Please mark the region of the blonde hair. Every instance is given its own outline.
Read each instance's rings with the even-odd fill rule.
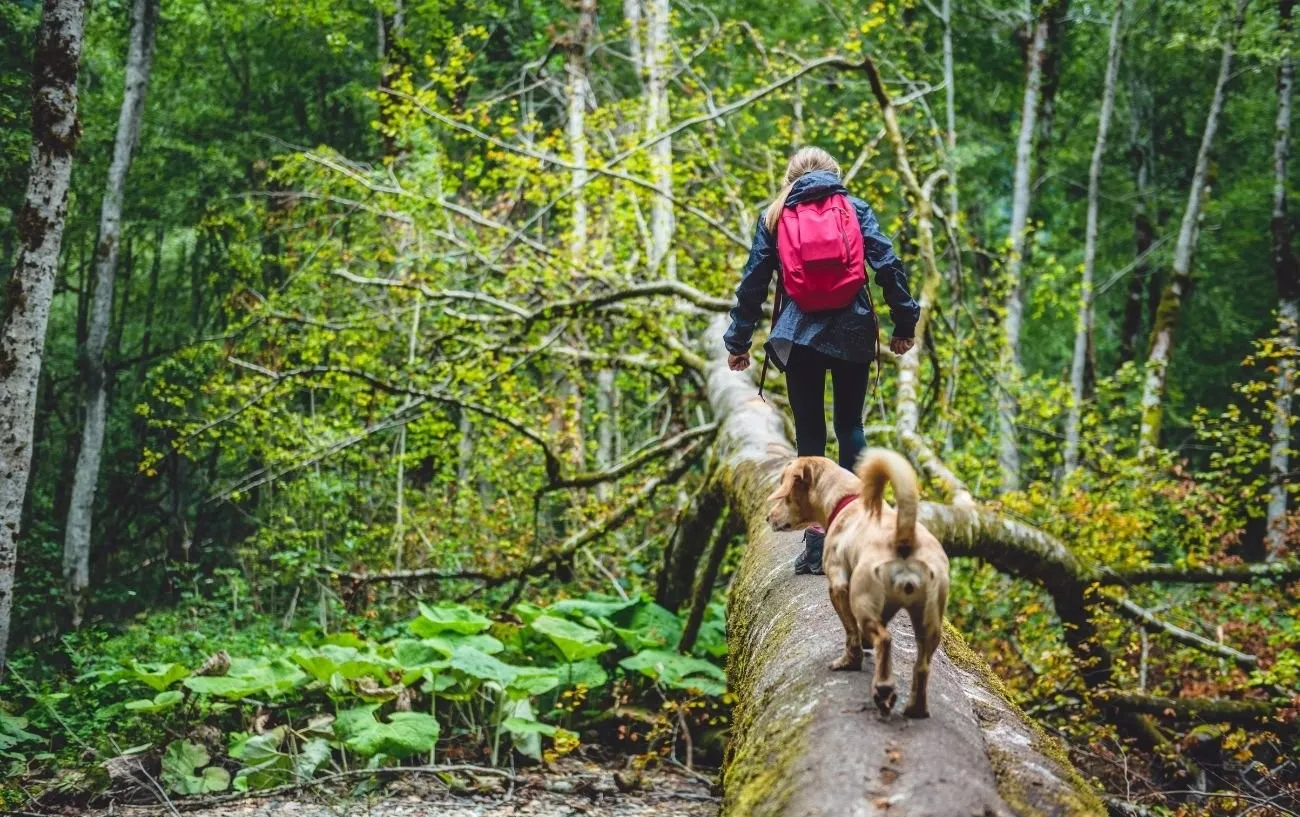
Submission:
[[[769,231],[775,232],[778,222],[794,183],[805,174],[815,171],[829,171],[839,176],[840,168],[835,159],[826,151],[817,147],[803,147],[794,153],[788,163],[785,176],[785,183],[765,212],[764,222]]]

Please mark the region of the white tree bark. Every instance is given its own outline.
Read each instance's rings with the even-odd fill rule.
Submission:
[[[1097,133],[1090,165],[1083,266],[1078,314],[1070,377],[1072,398],[1067,419],[1064,453],[1064,470],[1067,477],[1077,468],[1080,443],[1080,430],[1084,396],[1084,379],[1088,349],[1093,327],[1093,277],[1095,265],[1098,231],[1098,216],[1100,177],[1108,129],[1113,111],[1122,43],[1120,34],[1126,3],[1122,0],[1117,5],[1110,25],[1107,67],[1105,77]]]
[[[36,42],[34,66],[32,128],[33,138],[26,195],[16,218],[19,243],[15,268],[5,287],[0,322],[0,669],[4,667],[9,635],[22,508],[30,473],[35,405],[45,337],[63,231],[73,150],[81,133],[77,115],[77,78],[82,48],[85,0],[45,0]]]
[[[1277,397],[1273,410],[1270,458],[1270,495],[1266,518],[1266,558],[1272,562],[1280,557],[1286,544],[1287,495],[1291,431],[1292,394],[1296,385],[1294,356],[1297,348],[1297,332],[1300,328],[1300,266],[1293,250],[1287,203],[1287,183],[1294,72],[1290,38],[1294,0],[1279,0],[1279,28],[1285,48],[1278,69],[1277,92],[1277,110],[1274,145],[1274,183],[1271,227],[1274,266],[1279,298],[1279,335],[1284,341],[1283,357],[1279,362],[1276,384]]]
[[[89,586],[89,560],[94,502],[102,457],[108,406],[108,387],[104,357],[111,321],[125,184],[140,131],[153,53],[158,8],[156,0],[133,0],[131,33],[125,70],[125,86],[111,162],[101,208],[95,282],[84,361],[86,393],[85,416],[65,530],[63,577],[73,628],[81,625]]]
[[[580,0],[578,8],[578,20],[569,46],[566,64],[566,85],[567,107],[566,138],[574,167],[571,171],[572,199],[572,222],[570,252],[579,269],[585,267],[588,236],[588,211],[584,195],[589,175],[587,168],[587,141],[585,133],[585,114],[588,91],[587,60],[586,52],[594,24],[596,5],[595,0]]]
[[[1007,263],[1009,289],[1005,305],[1004,332],[1003,372],[1014,381],[1020,367],[1020,335],[1023,317],[1023,294],[1022,269],[1027,240],[1028,218],[1032,194],[1031,165],[1042,81],[1042,66],[1049,26],[1048,12],[1045,7],[1035,22],[1026,60],[1026,78],[1013,181],[1012,209],[1009,235],[1010,253]],[[998,413],[999,431],[998,458],[1001,474],[1001,486],[1004,491],[1016,490],[1019,486],[1020,459],[1017,442],[1016,422],[1017,410],[1015,395],[1006,387],[998,392]]]
[[[1175,250],[1172,274],[1162,294],[1156,315],[1149,349],[1141,401],[1141,421],[1139,433],[1139,455],[1149,456],[1158,447],[1168,366],[1172,354],[1175,331],[1183,300],[1191,284],[1192,260],[1196,244],[1199,220],[1206,189],[1210,153],[1225,100],[1227,83],[1230,77],[1236,42],[1244,23],[1247,0],[1237,0],[1233,26],[1223,44],[1220,68],[1199,149]]]
[[[655,135],[667,129],[669,121],[668,86],[671,52],[669,39],[670,5],[669,0],[647,0],[645,9],[647,29],[645,58],[647,73],[647,96],[646,129],[648,134]],[[674,221],[672,202],[672,138],[663,138],[650,147],[651,178],[658,191],[651,204],[651,244],[648,261],[651,269],[662,269],[663,277],[671,280],[676,278],[675,258],[672,248]]]
[[[624,16],[628,30],[629,51],[637,77],[641,80],[643,70],[642,15],[641,0],[623,0],[623,8]]]

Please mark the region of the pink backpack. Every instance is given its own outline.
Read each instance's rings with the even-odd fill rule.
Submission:
[[[777,245],[784,291],[804,312],[817,312],[844,308],[852,303],[858,291],[866,285],[863,239],[854,208],[845,195],[836,194],[820,200],[798,204],[783,211],[777,227]]]

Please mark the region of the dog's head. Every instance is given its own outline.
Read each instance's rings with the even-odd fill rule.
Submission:
[[[772,506],[768,516],[769,523],[774,531],[786,531],[804,528],[816,522],[811,500],[812,488],[822,469],[821,458],[799,457],[790,462],[784,469],[778,487],[767,499]]]

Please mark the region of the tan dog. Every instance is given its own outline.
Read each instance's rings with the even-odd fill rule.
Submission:
[[[774,530],[793,530],[820,523],[826,530],[823,569],[828,578],[831,601],[845,628],[845,653],[830,665],[831,670],[861,670],[864,649],[874,648],[876,656],[872,697],[882,713],[890,713],[896,700],[891,657],[891,637],[886,626],[900,609],[907,609],[918,644],[910,701],[903,714],[911,718],[928,718],[926,691],[931,657],[940,643],[949,583],[948,560],[939,540],[917,522],[918,494],[916,475],[902,455],[874,448],[863,457],[856,476],[825,457],[799,457],[783,471],[781,483],[768,500],[774,504],[767,520]],[[893,484],[897,510],[882,502],[886,481]]]

